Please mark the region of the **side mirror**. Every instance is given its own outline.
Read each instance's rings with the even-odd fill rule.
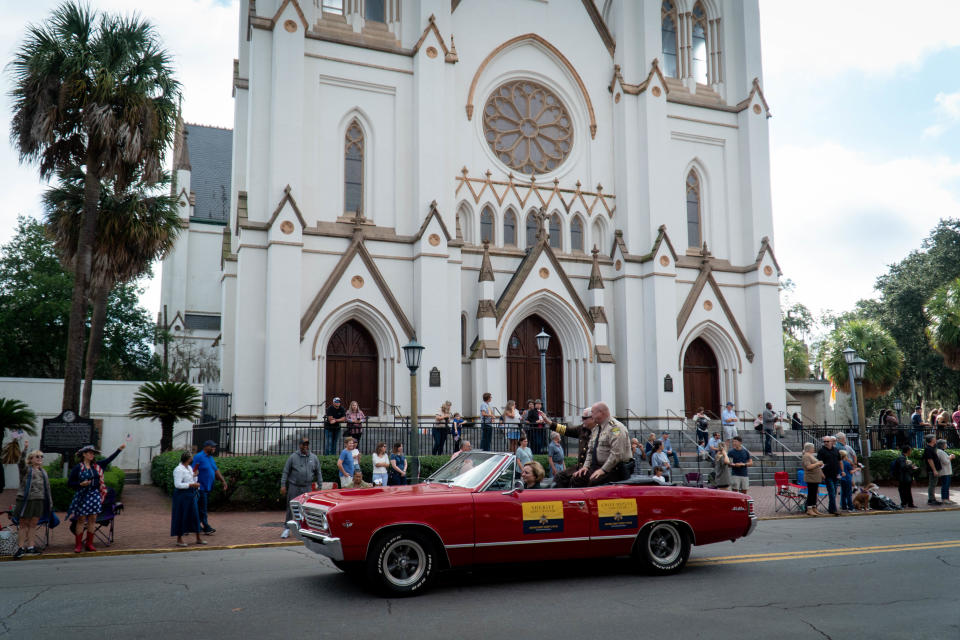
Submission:
[[[525,489],[524,485],[522,481],[516,480],[511,490],[503,492],[502,495],[516,496]]]

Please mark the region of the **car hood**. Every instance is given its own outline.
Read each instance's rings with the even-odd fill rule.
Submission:
[[[307,502],[330,505],[350,503],[378,498],[387,499],[400,499],[417,497],[451,495],[459,495],[472,493],[472,489],[441,484],[423,484],[382,487],[378,487],[363,489],[337,489],[318,491],[307,494]]]

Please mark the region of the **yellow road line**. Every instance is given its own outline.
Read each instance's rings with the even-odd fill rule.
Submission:
[[[714,565],[747,563],[820,558],[883,553],[941,549],[960,547],[960,541],[952,540],[934,542],[854,548],[788,552],[735,556],[724,556],[690,560],[689,565]]]

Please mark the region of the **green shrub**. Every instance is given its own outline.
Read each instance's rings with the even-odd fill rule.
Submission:
[[[873,482],[895,481],[890,475],[890,468],[893,461],[900,455],[900,451],[890,450],[876,450],[871,453],[869,461],[869,468]],[[927,468],[923,461],[923,449],[913,449],[909,457],[919,468],[919,474],[915,477],[925,479],[927,476]],[[957,458],[953,461],[952,470],[952,477],[960,477],[960,449],[947,449],[947,454],[954,454]]]
[[[209,497],[210,510],[227,509],[284,509],[285,501],[279,491],[283,467],[288,456],[250,456],[246,457],[216,457],[217,466],[229,485],[225,493],[220,483],[216,481]],[[154,485],[160,487],[170,496],[173,491],[173,470],[180,462],[181,451],[169,451],[155,457],[152,462],[151,477]],[[323,481],[339,483],[338,456],[319,456]],[[449,460],[450,456],[420,456],[421,477],[428,477]],[[361,470],[368,481],[372,475],[372,456],[361,456]],[[533,457],[548,469],[547,455]],[[567,458],[568,467],[576,463],[576,458]]]

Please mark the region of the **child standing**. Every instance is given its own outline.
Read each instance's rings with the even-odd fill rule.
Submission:
[[[841,510],[853,512],[852,492],[853,488],[853,477],[854,469],[852,464],[849,459],[848,453],[844,450],[840,450],[841,470],[840,480],[841,500]]]
[[[459,412],[455,412],[453,415],[451,427],[451,432],[453,436],[454,443],[453,450],[456,451],[460,449],[460,444],[462,432],[462,426],[465,420]]]

